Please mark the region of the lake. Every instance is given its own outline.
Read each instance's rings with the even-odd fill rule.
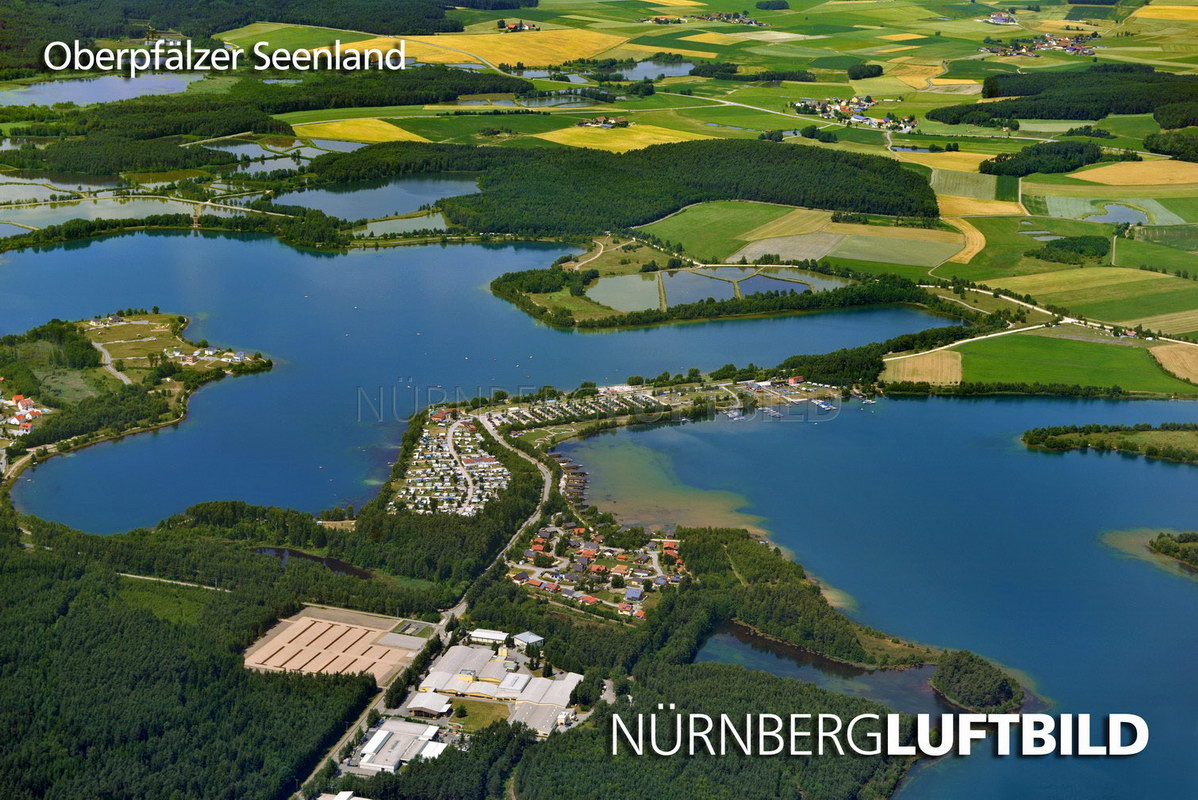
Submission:
[[[489,292],[489,281],[502,272],[546,266],[569,249],[547,244],[408,246],[337,255],[292,249],[268,237],[184,232],[150,232],[115,236],[32,252],[9,252],[0,257],[0,333],[19,332],[53,318],[80,319],[126,307],[161,307],[193,317],[188,336],[271,356],[277,365],[271,373],[228,380],[202,389],[191,399],[189,418],[176,428],[102,444],[44,464],[20,479],[13,493],[19,508],[89,531],[106,533],[154,523],[199,501],[237,499],[310,511],[369,500],[387,474],[409,412],[458,390],[467,398],[500,387],[513,391],[550,384],[571,388],[586,380],[617,384],[632,375],[698,367],[711,370],[728,362],[775,363],[790,355],[858,345],[952,322],[908,308],[883,308],[738,321],[729,320],[623,331],[581,333],[547,328]]]
[[[588,470],[591,503],[642,524],[692,524],[696,505],[711,524],[746,526],[766,531],[813,575],[846,596],[850,617],[883,631],[927,644],[973,650],[1029,676],[1034,690],[1057,713],[1136,713],[1148,720],[1152,739],[1146,751],[1132,758],[994,758],[982,754],[919,766],[898,795],[913,800],[1183,797],[1193,796],[1198,785],[1192,756],[1198,691],[1193,665],[1198,664],[1198,580],[1106,545],[1103,533],[1145,527],[1193,530],[1197,523],[1193,500],[1198,468],[1113,454],[1029,452],[1017,439],[1029,427],[1082,423],[1197,422],[1198,404],[1175,401],[1086,401],[1041,399],[883,400],[873,407],[848,402],[835,419],[817,424],[762,419],[734,424],[726,420],[621,431],[558,447]],[[715,639],[704,648],[709,657],[777,671],[777,663]],[[887,698],[866,683],[867,697]]]
[[[80,105],[116,101],[147,95],[175,93],[183,91],[190,83],[205,77],[205,73],[166,73],[162,74],[146,74],[133,78],[116,75],[107,75],[93,78],[57,80],[38,83],[0,90],[0,105],[51,105],[57,103],[73,102]]]
[[[320,210],[331,215],[350,220],[381,217],[410,213],[443,198],[476,193],[479,191],[475,178],[461,175],[431,175],[429,176],[388,178],[320,188],[308,191],[284,193],[277,196],[274,202],[284,205],[292,204]]]

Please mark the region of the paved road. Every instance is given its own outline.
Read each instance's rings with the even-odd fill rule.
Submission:
[[[129,377],[115,368],[112,364],[111,356],[107,349],[102,345],[93,341],[93,347],[99,351],[101,355],[101,362],[104,369],[116,378],[126,385],[131,385],[132,381]]]

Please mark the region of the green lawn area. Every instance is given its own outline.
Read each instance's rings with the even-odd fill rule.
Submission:
[[[747,241],[737,237],[793,211],[791,207],[750,202],[717,201],[699,204],[674,215],[650,224],[641,229],[664,241],[680,243],[687,252],[704,259],[721,260],[743,247]]]
[[[465,732],[470,732],[484,728],[496,721],[506,721],[510,713],[506,704],[464,699],[453,699],[452,704],[453,710],[451,720],[461,723]],[[456,716],[458,708],[465,708],[467,713],[465,717]]]
[[[986,247],[966,265],[947,263],[938,268],[937,275],[945,278],[956,276],[970,280],[979,281],[1039,273],[1071,268],[1067,265],[1024,256],[1025,252],[1043,246],[1028,231],[1042,231],[1061,236],[1076,236],[1089,235],[1110,236],[1114,227],[1104,223],[1090,223],[1076,220],[1042,217],[1016,217],[980,217],[969,220],[986,237]]]
[[[339,40],[344,44],[366,40],[374,37],[370,35],[329,28],[294,26],[275,23],[254,23],[247,26],[216,35],[216,38],[250,49],[259,41],[268,42],[271,49],[304,49],[328,46]]]
[[[957,348],[963,355],[963,380],[969,382],[1015,382],[1093,386],[1119,386],[1128,391],[1191,395],[1198,394],[1198,387],[1173,378],[1164,372],[1145,348],[1133,345],[1075,340],[1035,334],[1012,334],[965,344]]]
[[[119,598],[128,604],[146,609],[161,619],[184,625],[198,625],[201,621],[201,613],[209,598],[210,590],[199,588],[182,586],[156,581],[132,578],[121,578]]]
[[[275,115],[275,118],[292,125],[315,122],[374,117],[399,117],[418,116],[433,117],[434,112],[424,110],[423,106],[415,105],[401,106],[358,107],[301,111]]]

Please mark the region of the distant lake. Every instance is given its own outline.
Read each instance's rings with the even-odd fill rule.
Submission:
[[[386,178],[325,187],[308,191],[284,193],[277,196],[274,202],[318,209],[332,215],[351,220],[409,213],[443,198],[476,193],[480,191],[474,178],[457,175],[430,175]]]
[[[827,352],[952,322],[909,308],[881,308],[737,321],[732,320],[622,331],[583,333],[547,328],[489,292],[488,282],[502,272],[545,266],[571,249],[549,244],[406,246],[337,255],[297,250],[268,237],[184,232],[152,232],[112,236],[43,250],[5,253],[0,261],[0,334],[23,331],[53,318],[78,319],[128,306],[164,308],[193,317],[188,336],[271,356],[273,372],[227,380],[201,389],[190,401],[188,419],[179,426],[92,447],[41,465],[17,482],[13,495],[19,508],[89,531],[107,533],[154,523],[202,500],[235,499],[312,511],[371,500],[395,458],[408,413],[446,396],[471,397],[501,387],[513,392],[548,384],[571,388],[586,380],[616,384],[633,375],[696,367],[712,369],[729,362],[776,363],[797,352]],[[129,475],[137,474],[136,502],[130,502]]]
[[[0,89],[0,105],[51,105],[56,103],[71,102],[81,105],[128,99],[146,95],[165,94],[181,92],[191,83],[205,77],[205,73],[165,73],[143,75],[133,78],[116,75],[106,75],[93,78],[72,79],[48,81],[9,89]]]

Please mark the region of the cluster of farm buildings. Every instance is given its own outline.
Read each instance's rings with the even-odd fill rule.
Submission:
[[[868,95],[845,98],[832,97],[819,101],[807,100],[797,101],[793,105],[797,113],[818,115],[822,118],[845,122],[904,133],[914,130],[916,123],[914,115],[898,118],[892,116],[880,117],[870,116],[867,112],[876,105],[877,101]]]
[[[1090,42],[1097,37],[1097,33],[1079,33],[1072,35],[1044,34],[1029,40],[1021,40],[1007,44],[1000,42],[984,44],[978,51],[1003,56],[1016,56],[1039,57],[1039,51],[1056,51],[1074,55],[1094,56],[1095,51]]]
[[[464,516],[474,516],[492,499],[508,486],[511,473],[496,457],[485,450],[484,441],[473,420],[455,420],[456,413],[452,408],[432,412],[408,463],[402,482],[389,506],[393,510],[402,506],[418,513],[452,513]]]
[[[601,115],[593,118],[585,119],[575,124],[579,127],[604,128],[625,128],[630,126],[630,121],[624,117],[614,117]]]

